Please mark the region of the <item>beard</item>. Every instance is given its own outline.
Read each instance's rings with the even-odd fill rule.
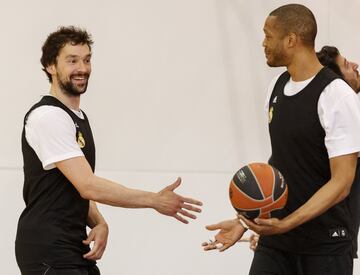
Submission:
[[[272,51],[271,55],[268,57],[267,58],[267,65],[270,67],[277,67],[286,66],[287,64],[287,56],[283,51],[276,48],[276,50]]]
[[[62,91],[66,94],[72,96],[78,97],[82,94],[86,92],[88,84],[89,74],[87,73],[83,73],[85,74],[76,74],[70,75],[70,80],[65,80],[64,82],[58,74],[57,77],[59,80],[59,85]],[[77,77],[85,77],[85,81],[84,85],[77,85],[72,82],[71,79]]]

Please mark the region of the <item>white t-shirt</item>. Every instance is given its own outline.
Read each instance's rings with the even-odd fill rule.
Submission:
[[[42,163],[42,165],[45,170],[49,170],[54,168],[56,162],[84,155],[75,139],[76,133],[76,128],[72,119],[67,112],[58,107],[45,105],[46,106],[41,106],[32,111],[29,115],[25,127],[25,136],[27,141],[39,158]],[[84,119],[83,115],[81,111],[72,111],[82,119]]]
[[[360,152],[360,103],[359,98],[346,82],[340,79],[336,79],[325,87],[318,100],[318,113],[320,122],[325,132],[325,144],[330,158],[357,152]],[[296,82],[291,79],[288,81],[284,88],[285,95],[292,96],[298,93],[309,84],[314,77],[313,77],[304,81]],[[281,75],[275,77],[269,85],[268,92],[265,103],[265,110],[267,116],[268,112],[269,101],[276,82]]]

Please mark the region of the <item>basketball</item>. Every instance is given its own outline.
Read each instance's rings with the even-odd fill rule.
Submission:
[[[271,212],[283,208],[286,204],[288,193],[288,189],[284,178],[281,173],[277,169],[270,165],[265,163],[250,163],[237,171],[230,183],[229,192],[230,200],[232,205],[238,213],[250,219],[253,219],[257,217],[264,218],[271,218]]]

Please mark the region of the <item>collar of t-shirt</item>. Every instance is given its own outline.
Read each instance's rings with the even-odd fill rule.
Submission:
[[[80,119],[84,119],[84,116],[82,111],[80,110],[82,109],[77,110],[71,109],[70,110],[77,115]],[[57,97],[52,96],[54,95],[49,94],[45,96],[50,96],[55,98]]]
[[[315,76],[312,77],[303,81],[294,81],[290,78],[288,82],[286,84],[284,88],[284,94],[287,96],[292,96],[296,94],[302,90],[313,80]]]
[[[84,117],[83,112],[79,109],[80,110],[76,110],[70,109],[71,111],[77,115],[80,119],[84,119]]]

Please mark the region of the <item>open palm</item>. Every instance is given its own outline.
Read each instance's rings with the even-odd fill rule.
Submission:
[[[212,225],[205,226],[209,231],[220,230],[215,236],[215,242],[206,242],[202,244],[204,246],[204,250],[210,250],[217,249],[221,252],[227,249],[233,245],[241,238],[245,231],[245,229],[240,223],[238,219],[234,219],[232,220],[228,220]]]

